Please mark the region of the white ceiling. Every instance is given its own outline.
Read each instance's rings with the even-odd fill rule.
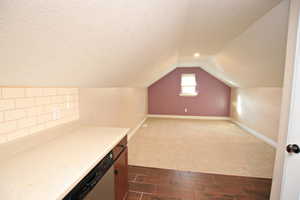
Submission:
[[[248,27],[240,34],[223,47],[222,49],[212,56],[204,55],[199,58],[193,58],[193,56],[180,56],[179,62],[179,66],[200,66],[205,70],[229,85],[235,87],[281,87],[283,82],[284,69],[285,61],[288,20],[289,1],[284,0]]]
[[[1,0],[0,13],[0,85],[59,86],[106,87],[128,86],[129,82],[156,63],[164,60],[177,53],[180,37],[181,37],[189,0],[178,0],[175,4],[173,0],[116,0],[112,1],[102,0],[47,0],[43,1],[37,0]]]
[[[232,41],[215,56],[215,63],[223,73],[228,79],[238,84],[239,87],[281,87],[283,83],[285,61],[287,37],[288,21],[288,17],[289,1],[284,1],[274,8],[264,16],[248,28],[247,30]]]
[[[235,73],[235,69],[248,60],[240,59],[238,64],[232,65],[232,69],[215,67],[216,61],[211,58],[214,54],[219,54],[236,38],[265,13],[278,4],[279,0],[176,0],[123,0],[108,1],[100,0],[70,0],[66,1],[56,0],[1,0],[0,11],[0,85],[21,86],[67,86],[90,87],[118,87],[147,86],[175,67],[193,61],[191,54],[196,51],[204,57],[198,62],[202,67],[211,65],[212,73],[219,74],[222,79],[240,81],[241,73]],[[231,52],[240,58],[237,50]],[[222,70],[229,70],[227,75]],[[285,9],[280,11],[287,13]]]
[[[181,51],[181,56],[188,56],[196,52],[207,55],[213,55],[217,53],[228,43],[244,31],[250,25],[261,17],[268,11],[279,3],[282,0],[192,0],[190,5],[184,33],[183,41]]]

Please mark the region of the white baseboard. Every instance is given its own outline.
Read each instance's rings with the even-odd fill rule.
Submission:
[[[132,137],[143,124],[147,118],[147,115],[136,127],[131,130],[129,130],[129,132],[127,136],[127,137],[129,141]]]
[[[254,130],[237,121],[233,120],[230,120],[244,130],[248,132],[258,138],[262,140],[275,148],[277,148],[278,144],[273,140]]]
[[[151,114],[146,115],[150,118],[167,118],[184,119],[193,119],[210,120],[231,120],[231,118],[230,117],[226,117],[210,116],[192,116],[176,115],[161,115]]]

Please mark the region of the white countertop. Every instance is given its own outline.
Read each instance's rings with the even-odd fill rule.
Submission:
[[[50,129],[46,131],[9,143],[0,146],[0,198],[7,200],[48,200],[61,199],[90,171],[106,154],[110,152],[127,133],[128,129],[104,127],[93,125],[85,125],[78,122],[74,122],[59,127]]]

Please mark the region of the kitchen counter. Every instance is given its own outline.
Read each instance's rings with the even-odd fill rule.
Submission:
[[[127,133],[129,129],[119,128],[114,128],[83,124],[79,122],[74,122],[59,127],[50,129],[6,144],[0,145],[0,198],[7,200],[21,200],[25,199],[32,200],[47,200],[62,199],[100,160],[116,146]]]

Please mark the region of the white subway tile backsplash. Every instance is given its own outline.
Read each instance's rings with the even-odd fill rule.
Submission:
[[[55,88],[43,88],[43,96],[53,96],[57,95],[57,89]]]
[[[6,100],[2,99],[0,99],[0,111],[10,110],[15,108],[15,100],[13,99]]]
[[[0,123],[0,134],[11,132],[15,130],[16,130],[17,126],[16,125],[16,121],[8,121],[10,122],[6,122]]]
[[[0,143],[6,142],[12,140],[28,135],[65,123],[80,119],[79,118],[79,108],[78,96],[79,90],[76,88],[0,88]]]
[[[31,117],[33,118],[27,118],[21,119],[17,121],[17,128],[20,129],[33,126],[36,125],[37,121],[35,117]]]
[[[43,113],[52,113],[58,111],[56,110],[63,111],[61,110],[65,109],[64,104],[62,103],[60,104],[55,104],[47,105],[43,107]]]
[[[54,96],[52,97],[51,98],[51,102],[54,103],[63,103],[64,101],[64,96]]]
[[[37,98],[36,99],[36,105],[46,105],[51,103],[51,98],[49,97],[39,97]]]
[[[31,117],[40,115],[44,113],[43,111],[43,107],[41,106],[35,106],[37,107],[29,108],[26,110],[28,118],[29,117]]]
[[[78,88],[58,88],[57,91],[57,95],[64,95],[77,94],[78,92]]]
[[[2,112],[0,112],[0,122],[3,122],[4,120],[4,113]]]
[[[15,120],[20,119],[26,117],[26,111],[24,110],[13,110],[9,111],[5,111],[4,113],[4,117],[5,121]]]
[[[45,115],[40,115],[37,119],[37,123],[40,124],[45,123],[51,120],[52,120],[52,114],[43,114]]]
[[[54,105],[56,104],[50,104],[52,105],[47,105],[43,106],[43,111],[44,115],[46,113],[52,113],[54,110],[55,109],[59,106]]]
[[[43,88],[25,88],[25,91],[26,97],[36,97],[43,96]]]
[[[57,95],[64,95],[69,94],[69,88],[58,88],[57,91]]]
[[[2,88],[2,94],[3,98],[17,98],[24,97],[25,95],[25,88]]]
[[[16,99],[16,106],[17,110],[19,108],[26,108],[33,107],[35,104],[35,99],[33,98],[19,98],[21,99]]]

